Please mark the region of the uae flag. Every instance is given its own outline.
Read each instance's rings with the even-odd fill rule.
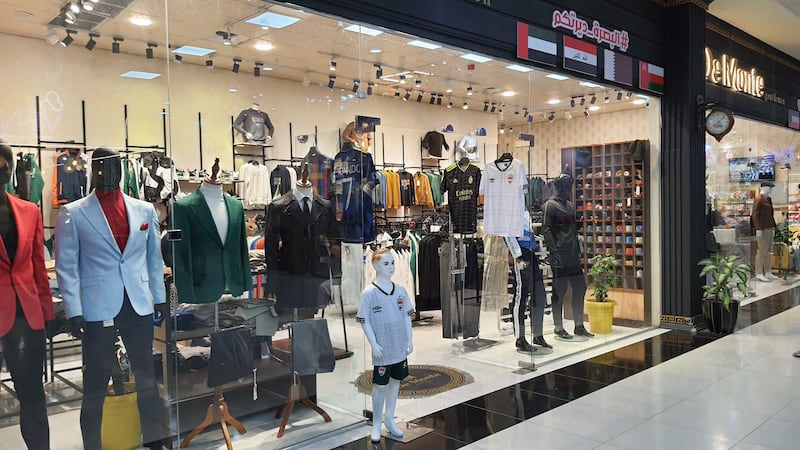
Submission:
[[[564,68],[594,76],[597,76],[597,49],[596,45],[590,44],[568,36],[564,36]]]
[[[556,34],[555,32],[531,26],[522,22],[518,22],[517,27],[517,57],[553,66],[557,64],[557,53]]]
[[[642,89],[663,94],[664,90],[664,68],[648,63],[640,61],[639,64],[639,87]]]
[[[800,129],[800,112],[789,110],[789,127],[795,129]]]
[[[610,50],[604,49],[604,79],[631,86],[633,82],[633,69],[632,58],[626,55],[616,53]]]

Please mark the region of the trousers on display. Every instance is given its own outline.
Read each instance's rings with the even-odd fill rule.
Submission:
[[[481,277],[481,268],[478,261],[479,246],[482,245],[479,240],[471,240],[451,239],[442,243],[440,259],[442,311],[442,329],[444,338],[470,338],[478,336],[479,332],[480,308],[481,301],[479,281]]]
[[[566,298],[571,298],[571,303],[574,323],[575,327],[583,326],[584,314],[584,304],[587,287],[584,276],[580,268],[574,269],[560,270],[554,268],[553,287],[554,292],[552,309],[556,331],[564,329],[563,324],[563,304]],[[571,287],[571,297],[567,296],[567,289]]]
[[[757,251],[755,265],[755,276],[772,273],[771,260],[771,254],[774,235],[774,228],[756,230]]]
[[[105,326],[104,322],[86,322],[83,350],[84,367],[83,380],[84,390],[80,418],[81,430],[85,450],[101,450],[101,429],[104,404],[109,381],[116,356],[115,347],[118,332],[124,344],[135,380],[143,439],[145,443],[156,441],[169,435],[167,430],[162,431],[162,424],[163,409],[155,380],[152,346],[154,330],[152,315],[139,316],[133,309],[126,293],[121,310],[110,326]]]
[[[544,311],[546,303],[546,294],[543,281],[543,275],[538,263],[538,258],[530,249],[522,247],[522,265],[515,260],[514,264],[513,293],[514,291],[512,310],[514,321],[514,332],[517,339],[525,338],[525,313],[530,303],[531,309],[531,326],[533,336],[542,336]],[[524,268],[519,267],[524,264]]]
[[[44,363],[46,354],[45,335],[44,330],[32,330],[24,316],[18,315],[10,331],[0,339],[0,370],[4,359],[8,367],[19,404],[20,416],[20,430],[23,438],[29,450],[49,450],[49,428],[46,405],[46,400],[42,382],[44,371]]]

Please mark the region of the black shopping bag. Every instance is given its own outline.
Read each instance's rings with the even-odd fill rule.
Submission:
[[[254,362],[249,330],[240,327],[220,331],[211,335],[211,352],[207,383],[208,387],[216,387],[253,374]]]
[[[335,364],[334,354],[326,319],[312,319],[291,323],[292,337],[292,351],[293,365],[292,369],[300,375],[307,375],[333,372]]]

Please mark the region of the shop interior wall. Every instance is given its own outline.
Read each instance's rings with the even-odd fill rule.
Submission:
[[[43,40],[0,34],[0,45],[7,60],[14,64],[0,72],[0,83],[6,87],[0,109],[0,136],[12,143],[36,145],[36,94],[42,98],[42,138],[46,140],[81,140],[80,101],[86,101],[87,146],[125,147],[125,131],[123,106],[127,104],[130,143],[136,145],[161,145],[163,139],[161,110],[166,107],[169,112],[168,130],[171,154],[178,168],[194,169],[200,166],[198,112],[203,116],[203,162],[207,170],[218,156],[224,168],[230,168],[232,158],[230,119],[255,101],[268,113],[275,127],[274,147],[267,155],[274,158],[289,158],[289,122],[296,134],[311,133],[316,125],[320,133],[332,133],[343,127],[358,114],[381,117],[383,126],[392,130],[386,137],[386,159],[395,162],[402,160],[400,136],[405,135],[407,165],[419,166],[419,142],[426,132],[451,123],[457,132],[447,136],[450,143],[471,130],[483,127],[487,132],[486,144],[488,161],[496,157],[497,118],[494,114],[420,103],[397,100],[392,96],[373,95],[364,100],[339,98],[352,93],[350,88],[333,90],[315,85],[304,86],[301,82],[278,79],[263,75],[257,79],[245,67],[238,75],[223,69],[210,70],[193,64],[169,64],[169,79],[165,60],[99,50],[89,52],[77,43],[67,48],[47,45]],[[43,201],[46,225],[54,223],[55,215],[49,208],[53,152],[44,152],[43,172],[46,182]],[[137,70],[161,73],[161,77],[150,81],[123,78],[119,75],[129,70]],[[334,156],[337,148],[320,148],[323,153]],[[239,90],[233,94],[227,90],[233,87]],[[377,163],[382,162],[382,157],[375,157]]]

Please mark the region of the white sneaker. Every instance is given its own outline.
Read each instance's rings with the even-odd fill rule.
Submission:
[[[766,277],[771,279],[773,280],[777,280],[781,278],[777,276],[770,272],[770,273],[765,274]]]
[[[764,282],[770,282],[773,280],[762,274],[757,276],[756,275],[756,280]]]

